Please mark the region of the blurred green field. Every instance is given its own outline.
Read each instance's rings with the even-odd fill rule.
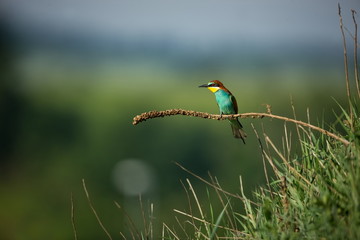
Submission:
[[[292,117],[290,95],[294,101],[298,119],[307,121],[307,108],[309,108],[311,123],[335,121],[333,109],[338,109],[335,99],[343,104],[345,91],[341,72],[333,69],[316,71],[309,69],[298,69],[278,71],[251,71],[240,73],[236,70],[225,69],[211,76],[211,71],[198,71],[193,74],[181,73],[149,64],[149,66],[123,65],[119,62],[103,65],[113,67],[102,71],[98,68],[78,71],[70,65],[64,68],[58,65],[40,63],[39,69],[32,65],[37,62],[33,60],[18,63],[16,85],[4,85],[2,89],[3,94],[2,110],[8,119],[7,125],[2,126],[9,140],[9,151],[4,151],[0,186],[2,194],[0,205],[5,207],[1,215],[0,239],[71,239],[73,235],[70,218],[70,197],[73,193],[78,239],[100,239],[106,237],[89,208],[80,180],[85,179],[91,198],[100,217],[113,236],[126,229],[124,213],[114,205],[115,200],[133,217],[136,225],[142,226],[141,214],[138,196],[121,191],[114,179],[117,164],[129,159],[136,159],[142,164],[152,180],[151,186],[143,191],[142,198],[145,208],[154,203],[155,229],[160,230],[162,222],[175,223],[173,208],[187,209],[186,196],[179,180],[191,179],[201,198],[208,198],[204,186],[173,164],[177,162],[204,178],[208,178],[208,173],[216,177],[227,191],[239,192],[239,174],[243,179],[247,195],[251,195],[255,187],[264,184],[264,177],[261,156],[256,138],[250,126],[252,122],[260,133],[262,129],[280,145],[284,123],[278,120],[260,119],[243,119],[242,123],[248,134],[246,146],[232,137],[228,122],[178,116],[149,120],[136,126],[131,125],[133,116],[145,111],[178,108],[214,113],[218,112],[214,97],[209,91],[196,87],[213,79],[221,79],[237,98],[240,112],[266,112],[265,104],[270,104],[274,114]],[[134,172],[135,179],[139,173]]]

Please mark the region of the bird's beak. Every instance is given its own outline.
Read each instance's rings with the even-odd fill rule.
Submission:
[[[208,85],[209,84],[204,84],[199,86],[200,87],[206,87],[207,89]]]

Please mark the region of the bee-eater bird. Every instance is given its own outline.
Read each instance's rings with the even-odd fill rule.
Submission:
[[[225,87],[221,82],[217,80],[213,80],[206,84],[204,84],[198,87],[203,87],[207,88],[212,92],[215,94],[217,104],[220,110],[220,115],[224,115],[237,114],[238,112],[238,108],[237,103],[235,98],[229,90],[225,88]],[[235,138],[239,138],[245,143],[246,133],[241,129],[243,128],[241,124],[238,119],[237,117],[236,119],[230,120],[229,119],[233,134]]]

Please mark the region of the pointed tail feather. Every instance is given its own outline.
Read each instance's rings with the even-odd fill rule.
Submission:
[[[232,129],[233,134],[235,138],[237,138],[241,139],[244,143],[245,145],[245,139],[247,136],[247,135],[244,131],[243,129],[242,131],[242,126],[240,122],[239,122],[237,118],[236,120],[232,120],[230,121]]]

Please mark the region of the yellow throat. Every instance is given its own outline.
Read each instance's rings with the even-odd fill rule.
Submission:
[[[209,90],[214,93],[220,89],[219,87],[208,87]]]

